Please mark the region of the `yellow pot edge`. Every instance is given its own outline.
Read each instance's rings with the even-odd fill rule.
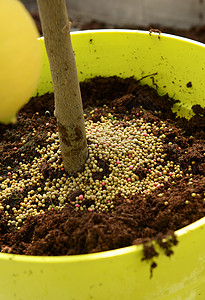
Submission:
[[[111,257],[129,254],[135,253],[142,257],[143,245],[134,245],[118,249],[96,253],[79,255],[67,256],[58,256],[60,257],[52,256],[46,257],[38,256],[16,255],[14,254],[0,253],[0,260],[8,260],[37,263],[58,263],[65,262],[72,263],[83,261],[87,261],[103,259]],[[149,35],[149,31],[136,30],[114,29],[103,29],[101,30],[88,30],[72,32],[70,36],[82,35],[89,36],[90,34],[94,35],[112,33],[120,33],[131,34]],[[205,227],[205,216],[203,218],[175,232],[178,238],[179,242],[182,237],[190,232],[194,230],[200,230]],[[165,38],[184,42],[188,43],[205,48],[204,44],[190,39],[169,34],[162,33],[160,38]],[[43,46],[44,42],[44,38],[42,37],[37,39]],[[158,33],[152,33],[152,36],[158,41]],[[38,94],[38,87],[34,95]],[[45,59],[45,49],[43,49],[44,53],[44,61]],[[46,69],[47,75],[50,70]],[[52,83],[50,83],[51,90],[52,92]],[[46,68],[49,67],[46,62]]]

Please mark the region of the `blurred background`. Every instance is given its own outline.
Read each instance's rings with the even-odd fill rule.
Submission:
[[[132,0],[111,0],[107,1],[103,0],[66,0],[69,16],[72,22],[72,30],[111,28],[141,29],[148,30],[151,28],[156,28],[164,32],[186,37],[205,43],[205,0]],[[41,34],[41,27],[36,0],[21,0],[33,17]]]

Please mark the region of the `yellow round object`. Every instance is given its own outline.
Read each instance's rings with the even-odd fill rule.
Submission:
[[[42,56],[40,44],[37,40],[38,34],[35,24],[26,9],[20,1],[14,0],[0,0],[0,122],[6,123],[15,122],[16,114],[28,100],[36,88],[41,72],[41,56]]]

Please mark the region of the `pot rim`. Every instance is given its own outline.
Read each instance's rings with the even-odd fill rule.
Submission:
[[[95,29],[91,30],[79,30],[73,31],[72,30],[71,35],[85,34],[94,33],[122,33],[122,32],[126,33],[131,33],[146,34],[150,34],[150,31],[146,30],[130,29]],[[178,40],[191,43],[197,45],[205,47],[205,44],[201,42],[188,38],[162,32],[160,32],[160,37],[165,37]],[[157,32],[152,32],[151,35],[153,36],[157,36],[158,38],[159,33]],[[40,37],[39,39],[44,39],[44,37]]]
[[[71,31],[71,35],[87,34],[100,33],[132,33],[145,34],[149,34],[151,33],[147,30],[129,29],[93,29],[89,30],[81,30]],[[185,42],[189,42],[189,43],[204,47],[205,49],[205,44],[201,42],[189,38],[178,36],[176,35],[163,32],[160,32],[160,37],[164,37],[179,40]],[[159,36],[159,33],[157,32],[152,32],[151,35],[154,36]],[[38,40],[44,40],[44,36],[40,37],[39,36]]]

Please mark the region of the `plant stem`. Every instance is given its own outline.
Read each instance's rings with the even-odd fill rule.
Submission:
[[[55,101],[55,115],[57,119],[58,129],[60,140],[60,144],[64,167],[67,172],[71,175],[74,175],[81,170],[87,158],[88,154],[84,120],[82,102],[78,78],[75,60],[71,42],[70,31],[70,23],[67,12],[65,0],[37,0],[41,21],[45,44],[50,66],[54,89]]]

